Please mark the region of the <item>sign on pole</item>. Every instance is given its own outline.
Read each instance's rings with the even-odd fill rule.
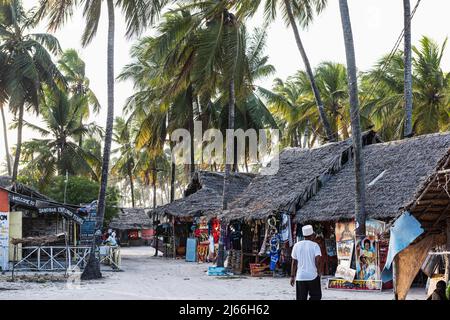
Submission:
[[[9,226],[8,213],[6,212],[0,212],[0,266],[2,270],[8,270],[9,268]]]

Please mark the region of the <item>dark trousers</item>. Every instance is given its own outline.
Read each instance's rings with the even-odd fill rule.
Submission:
[[[321,286],[320,276],[317,276],[314,280],[308,281],[296,281],[296,299],[299,300],[308,300],[308,294],[310,297],[309,301],[310,300],[321,300],[322,297]]]

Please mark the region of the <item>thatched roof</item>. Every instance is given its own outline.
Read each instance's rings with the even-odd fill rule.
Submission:
[[[10,186],[12,182],[11,177],[7,176],[0,176],[0,187],[6,188]]]
[[[407,206],[414,202],[419,190],[423,189],[429,178],[437,169],[442,159],[449,156],[450,148],[450,133],[425,135],[417,137],[393,142],[370,145],[363,149],[363,155],[365,164],[366,184],[366,212],[368,217],[381,219],[394,217]],[[297,211],[295,222],[332,221],[343,219],[349,219],[354,217],[355,196],[355,180],[353,164],[349,163],[326,183],[317,194]]]
[[[351,158],[352,150],[352,139],[328,144],[313,149],[289,148],[281,152],[279,159],[279,170],[276,174],[256,177],[237,200],[230,204],[229,210],[224,211],[220,217],[227,220],[235,220],[242,219],[246,220],[257,219],[263,219],[272,214],[283,211],[293,213],[298,206],[305,202],[317,192],[324,179],[340,170],[343,165]],[[369,131],[363,134],[363,145],[379,142],[379,140],[375,132]]]
[[[199,171],[193,177],[186,190],[184,198],[178,199],[171,203],[159,207],[152,211],[152,213],[161,215],[163,214],[181,217],[189,217],[213,214],[222,208],[224,174],[219,172]],[[246,173],[231,173],[231,181],[229,189],[230,193],[230,199],[233,200],[244,191],[246,187],[250,184],[255,175]]]
[[[149,217],[148,213],[149,213],[150,209],[140,208],[121,208],[117,217],[113,218],[109,225],[109,227],[113,229],[124,230],[138,230],[150,228],[152,227],[152,222]]]

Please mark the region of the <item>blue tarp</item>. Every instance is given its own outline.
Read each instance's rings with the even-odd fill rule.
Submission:
[[[419,221],[408,212],[405,212],[395,221],[393,226],[390,229],[390,237],[388,254],[386,263],[382,272],[381,277],[383,282],[387,282],[393,279],[392,272],[392,263],[396,255],[407,247],[424,232]]]

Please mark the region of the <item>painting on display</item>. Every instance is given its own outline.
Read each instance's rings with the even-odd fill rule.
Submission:
[[[380,273],[378,251],[378,244],[374,236],[367,236],[365,237],[361,237],[357,239],[355,251],[356,263],[356,275],[357,279],[362,280],[380,280]]]
[[[342,260],[346,260],[350,261],[352,257],[354,245],[354,241],[352,240],[348,240],[344,241],[336,242],[338,259],[341,263]]]
[[[350,240],[354,240],[354,233],[356,226],[354,221],[350,221],[348,222],[337,222],[335,226],[336,243],[337,242],[346,241]]]
[[[325,245],[327,253],[327,254],[329,257],[333,257],[337,255],[336,242],[332,239],[326,239],[325,241]]]
[[[356,272],[356,270],[352,269],[344,264],[341,264],[337,266],[337,267],[335,275],[336,278],[341,278],[347,281],[348,281],[352,282],[355,278]]]
[[[386,223],[385,222],[373,219],[370,219],[366,221],[366,235],[368,236],[372,236],[378,238],[380,234],[382,234],[385,230]]]

